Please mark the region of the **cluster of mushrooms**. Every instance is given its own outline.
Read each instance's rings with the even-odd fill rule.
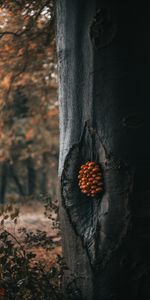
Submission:
[[[100,168],[99,164],[96,163],[92,161],[88,161],[86,164],[82,165],[81,166],[78,177],[79,182],[79,186],[81,190],[81,192],[89,196],[95,197],[98,193],[103,192],[103,184],[101,168]]]

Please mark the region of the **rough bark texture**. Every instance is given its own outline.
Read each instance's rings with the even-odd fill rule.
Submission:
[[[57,42],[59,73],[60,131],[60,164],[59,172],[61,179],[61,197],[60,212],[62,223],[63,244],[65,260],[68,267],[64,277],[64,284],[66,289],[71,286],[74,299],[104,300],[149,299],[150,295],[150,258],[149,254],[150,246],[149,242],[150,234],[150,191],[148,178],[150,161],[149,156],[150,147],[148,142],[149,132],[148,128],[149,100],[150,93],[149,89],[150,43],[149,33],[150,29],[149,17],[147,11],[142,11],[140,6],[131,4],[121,5],[119,1],[94,1],[86,0],[78,1],[57,0]],[[77,176],[80,165],[89,160],[94,160],[102,165],[105,188],[104,193],[100,196],[93,199],[81,194],[77,184]]]

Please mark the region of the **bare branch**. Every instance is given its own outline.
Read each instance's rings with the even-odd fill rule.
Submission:
[[[21,36],[19,35],[21,34],[17,34],[16,32],[4,31],[6,32],[0,32],[0,38],[1,38],[6,35],[11,35],[17,37]]]
[[[22,70],[20,70],[16,73],[14,75],[11,80],[11,82],[8,89],[6,94],[6,98],[9,98],[10,93],[12,89],[12,87],[14,83],[19,76],[25,72],[27,66],[28,58],[28,51],[26,48],[25,57],[24,63],[23,65],[21,69]]]

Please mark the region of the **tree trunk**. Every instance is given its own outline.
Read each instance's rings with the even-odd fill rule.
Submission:
[[[57,0],[57,43],[59,74],[60,132],[60,150],[59,173],[61,184],[61,195],[60,212],[63,240],[64,258],[68,268],[64,275],[64,284],[65,292],[72,294],[69,299],[103,300],[150,299],[150,214],[149,155],[150,151],[148,122],[150,89],[149,87],[150,47],[150,25],[148,11],[133,3],[121,5],[119,1],[100,1],[80,0],[73,1]],[[94,198],[88,197],[80,192],[77,178],[80,166],[90,160],[100,163],[103,172],[104,192]]]
[[[28,188],[28,195],[34,195],[36,188],[36,172],[34,166],[34,162],[32,158],[33,157],[28,157],[26,161],[27,170],[27,174]]]
[[[5,196],[6,190],[7,181],[8,169],[7,162],[3,161],[5,162],[2,162],[1,167],[1,179],[0,194],[0,204],[4,204],[5,200]]]
[[[19,179],[19,177],[16,173],[14,166],[14,165],[9,162],[7,162],[8,177],[9,175],[14,181],[16,185],[21,196],[25,196],[24,188],[21,183]]]
[[[47,194],[48,190],[47,183],[47,167],[49,163],[48,159],[49,155],[49,153],[45,152],[44,151],[42,158],[41,178],[40,185],[40,189],[42,194]]]
[[[1,178],[0,195],[0,203],[3,204],[4,204],[5,200],[6,192],[8,181],[11,177],[13,179],[16,185],[21,196],[24,196],[25,194],[22,184],[21,184],[17,174],[16,173],[13,164],[12,165],[9,161],[5,161],[2,163],[1,172]]]

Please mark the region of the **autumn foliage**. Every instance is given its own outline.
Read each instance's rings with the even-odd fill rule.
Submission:
[[[19,161],[22,165],[31,160],[36,172],[42,168],[45,157],[51,156],[54,158],[50,167],[57,169],[58,137],[58,106],[56,89],[57,87],[57,69],[55,53],[55,29],[54,25],[55,13],[55,4],[53,0],[45,1],[4,1],[0,2],[0,112],[1,116],[0,121],[0,161],[3,165],[6,161],[8,165],[13,167],[13,172]]]
[[[56,96],[53,91],[56,86],[56,64],[54,55],[55,51],[54,28],[54,3],[51,1],[14,1],[5,1],[5,4],[0,5],[0,83],[0,109],[2,117],[0,123],[1,142],[0,155],[0,160],[10,159],[11,151],[14,145],[22,144],[38,136],[38,144],[42,144],[46,151],[49,147],[48,141],[49,135],[49,117],[51,117],[50,111],[54,109],[57,104]],[[46,136],[42,136],[40,132],[44,126]],[[31,152],[30,147],[27,147],[27,157]],[[38,149],[36,144],[36,152],[43,149]],[[37,126],[39,130],[37,135]],[[21,131],[24,126],[24,130]]]

